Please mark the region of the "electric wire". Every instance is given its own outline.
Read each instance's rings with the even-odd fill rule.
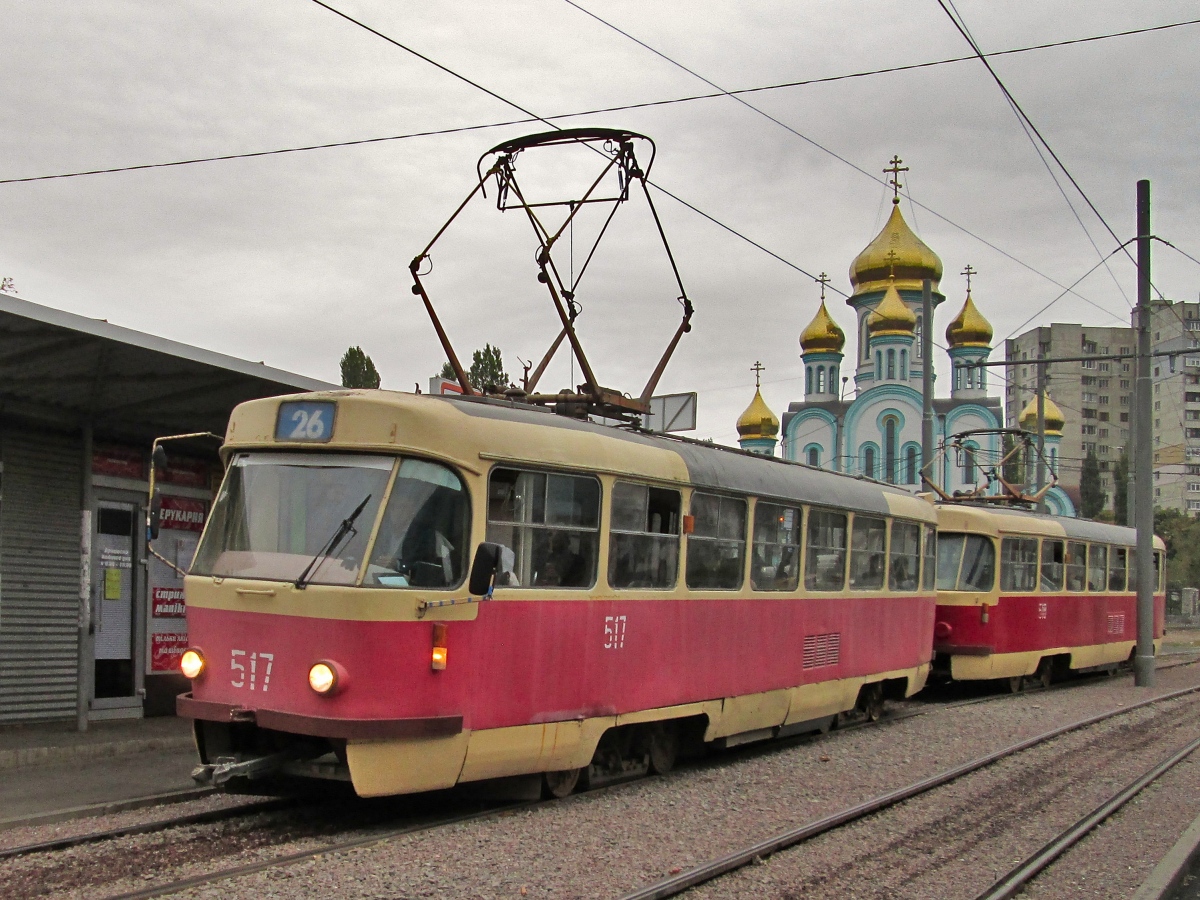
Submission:
[[[728,91],[699,73],[655,48],[633,35],[589,10],[573,0],[563,0],[567,4],[640,46],[672,65],[680,69],[719,91],[756,113],[764,117],[819,150],[829,155],[863,175],[881,184],[887,185],[886,181],[818,142],[775,117],[745,100],[733,92]],[[959,230],[1015,263],[1061,288],[1063,285],[1055,279],[1036,269],[1031,265],[1021,260],[989,241],[931,208],[919,202],[908,196],[910,203],[919,206],[944,222]],[[980,51],[972,44],[977,56],[971,58],[980,58]],[[1063,195],[1070,207],[1070,201],[1064,191]],[[1085,226],[1083,230],[1090,240],[1092,240]],[[1124,298],[1124,292],[1118,282],[1118,288]],[[1102,252],[1092,242],[1098,254]],[[1080,221],[1080,227],[1084,227],[1081,219]],[[1054,178],[1052,170],[1051,177]],[[1125,297],[1127,303],[1129,298]]]

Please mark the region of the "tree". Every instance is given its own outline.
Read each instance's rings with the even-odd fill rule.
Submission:
[[[1009,484],[1018,485],[1022,480],[1022,466],[1023,452],[1013,452],[1017,445],[1017,438],[1014,434],[1005,433],[1002,437],[1002,458],[1008,456],[1011,452],[1012,456],[1003,465],[1001,475]]]
[[[1128,487],[1129,459],[1127,451],[1123,450],[1119,459],[1113,468],[1114,490],[1114,521],[1120,525],[1128,524]]]
[[[474,351],[471,366],[467,373],[471,386],[478,391],[483,392],[489,388],[502,390],[510,385],[510,379],[504,368],[500,349],[489,344],[481,350]],[[438,377],[454,380],[456,376],[449,362],[445,362]]]
[[[341,360],[341,375],[343,388],[368,388],[375,389],[379,387],[381,382],[380,376],[370,357],[358,346],[352,346],[346,351]]]
[[[1080,485],[1081,517],[1089,519],[1095,518],[1103,510],[1107,497],[1101,486],[1099,462],[1094,450],[1089,450],[1082,465]]]

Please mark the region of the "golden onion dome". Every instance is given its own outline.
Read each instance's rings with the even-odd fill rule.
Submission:
[[[1044,404],[1045,433],[1050,434],[1062,434],[1065,423],[1065,417],[1058,405],[1046,394]],[[1036,433],[1037,425],[1037,399],[1036,394],[1022,412],[1018,422],[1023,430]]]
[[[900,211],[898,201],[894,201],[893,210],[885,226],[872,242],[856,257],[850,268],[849,277],[854,289],[853,296],[886,288],[890,276],[893,272],[897,286],[904,289],[921,290],[923,279],[930,278],[936,291],[944,268],[937,255],[909,228]]]
[[[915,314],[902,300],[894,283],[889,279],[884,297],[867,318],[867,326],[871,335],[880,335],[897,334],[902,335],[914,333],[917,319]]]
[[[801,350],[805,353],[826,351],[841,352],[845,343],[845,335],[843,331],[832,318],[828,312],[825,304],[822,299],[819,309],[810,324],[805,328],[800,337]]]
[[[763,399],[760,390],[756,389],[755,396],[748,407],[737,421],[737,429],[740,439],[759,439],[776,438],[779,431],[780,423]]]
[[[950,347],[990,347],[993,334],[993,330],[990,324],[977,309],[969,292],[962,309],[946,330],[946,338]]]

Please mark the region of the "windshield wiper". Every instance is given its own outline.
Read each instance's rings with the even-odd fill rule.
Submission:
[[[310,575],[314,574],[320,560],[327,557],[334,552],[339,544],[352,532],[356,532],[353,526],[355,521],[365,508],[372,495],[368,494],[348,517],[342,521],[332,536],[321,549],[317,552],[304,569],[294,583],[297,589],[303,590],[309,581]]]

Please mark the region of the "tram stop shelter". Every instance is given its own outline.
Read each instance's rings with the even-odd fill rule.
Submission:
[[[239,402],[273,395],[338,387],[321,381],[58,310],[0,293],[0,724],[74,719],[81,730],[94,720],[174,714],[174,696],[187,687],[175,664],[187,641],[181,580],[175,571],[146,552],[144,523],[151,443],[156,437],[197,432],[224,434],[231,411]],[[168,467],[158,476],[163,496],[163,526],[154,549],[186,568],[221,476],[217,439],[205,438],[170,443]]]

